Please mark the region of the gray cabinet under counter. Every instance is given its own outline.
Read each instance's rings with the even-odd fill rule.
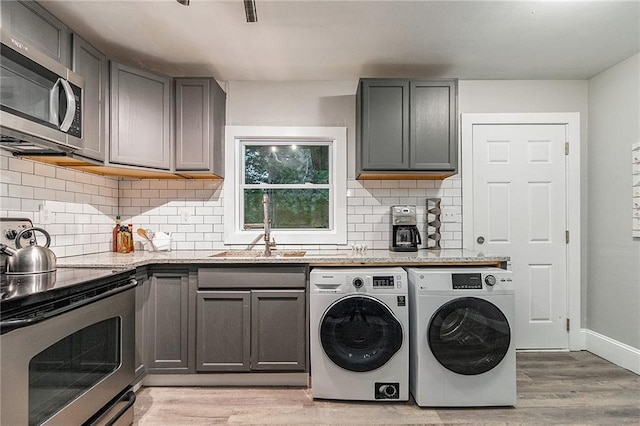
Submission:
[[[161,372],[185,373],[189,371],[189,275],[187,270],[169,270],[165,271],[152,271],[150,275],[150,286],[147,304],[146,344],[147,360],[147,369],[148,373]]]
[[[282,266],[244,267],[199,268],[198,272],[197,312],[196,327],[197,331],[196,370],[209,372],[256,372],[305,371],[307,364],[307,333],[306,266]]]

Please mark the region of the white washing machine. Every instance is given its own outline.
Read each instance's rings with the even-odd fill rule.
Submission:
[[[409,352],[407,283],[406,272],[400,267],[381,268],[314,268],[310,274],[310,355],[313,398],[370,401],[407,401],[409,396]]]
[[[511,271],[495,268],[406,268],[409,284],[411,350],[410,361],[410,390],[417,404],[423,407],[513,406],[516,402],[516,369],[515,340],[512,333],[515,325],[515,294]]]

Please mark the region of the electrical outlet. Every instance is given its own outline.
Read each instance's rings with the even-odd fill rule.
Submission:
[[[441,212],[441,222],[445,223],[458,222],[459,220],[459,214],[458,209],[454,207],[449,206],[447,207],[442,207]]]
[[[43,224],[51,224],[53,219],[53,214],[48,208],[46,205],[40,205],[40,223]]]
[[[181,219],[182,223],[189,223],[190,221],[191,216],[191,212],[187,209],[181,209],[180,212]]]

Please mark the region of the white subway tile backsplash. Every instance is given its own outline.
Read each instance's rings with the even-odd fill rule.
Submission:
[[[199,180],[135,180],[104,177],[14,158],[4,153],[0,157],[0,193],[1,197],[0,216],[30,216],[36,225],[44,226],[55,238],[54,250],[59,257],[108,251],[111,247],[111,234],[116,214],[120,214],[124,223],[132,223],[134,228],[142,227],[156,231],[172,232],[175,243],[172,249],[209,250],[224,248],[224,200],[222,194],[224,182]],[[390,206],[404,204],[417,205],[418,228],[425,235],[425,199],[435,197],[442,198],[442,206],[454,206],[461,213],[461,178],[455,177],[440,181],[423,180],[377,181],[373,180],[359,181],[352,179],[348,181],[349,195],[347,201],[348,225],[348,244],[365,244],[372,249],[387,249],[389,242]],[[442,247],[461,248],[461,219],[456,222],[444,224]],[[54,223],[43,225],[39,223],[39,208],[44,202],[54,218]],[[292,248],[309,249],[310,245]]]
[[[56,172],[56,168],[53,166],[45,164],[39,163],[34,163],[34,170],[33,174],[37,176],[45,177],[55,177]]]
[[[17,161],[13,161],[8,164],[8,170],[28,174],[33,174],[34,169],[33,162],[25,160],[19,159],[14,159]]]

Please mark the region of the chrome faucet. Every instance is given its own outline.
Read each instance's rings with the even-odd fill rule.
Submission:
[[[276,248],[276,240],[271,238],[271,220],[269,217],[269,195],[265,193],[263,196],[263,210],[264,232],[264,237],[263,235],[265,246],[263,256],[268,257],[272,255],[271,251]]]

